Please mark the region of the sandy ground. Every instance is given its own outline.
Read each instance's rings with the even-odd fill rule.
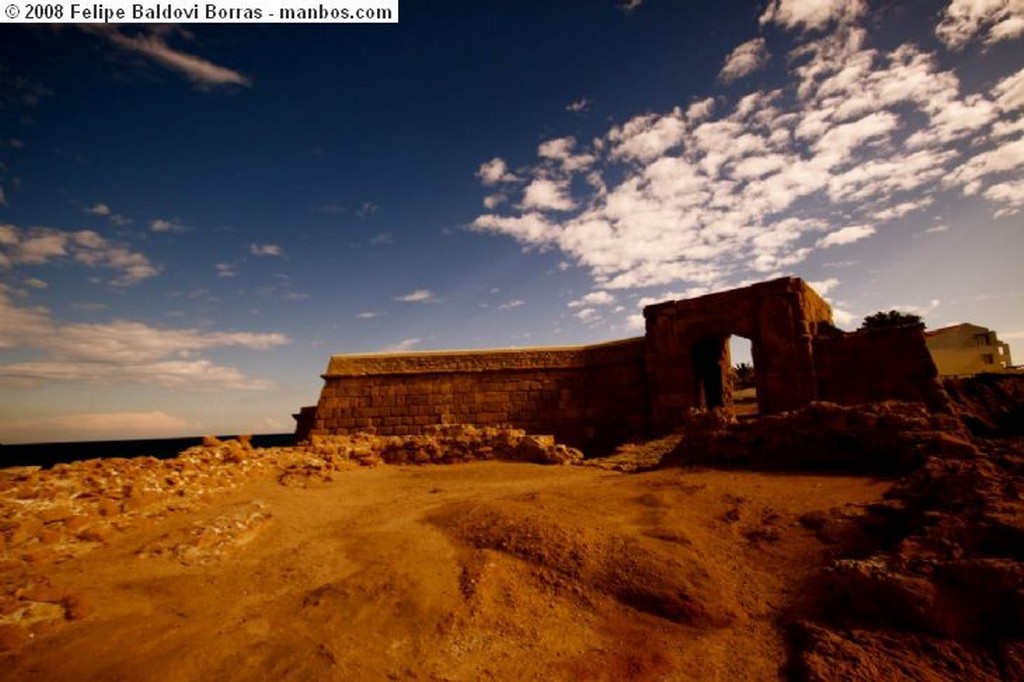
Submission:
[[[876,501],[890,483],[864,478],[679,469],[629,474],[590,467],[481,462],[447,466],[388,466],[344,472],[305,488],[287,487],[272,479],[257,479],[196,509],[149,520],[89,554],[35,569],[58,592],[76,595],[86,606],[83,618],[36,630],[29,645],[0,656],[0,680],[477,680],[481,679],[610,680],[777,680],[787,657],[778,618],[799,603],[803,585],[831,549],[797,521],[806,512]]]

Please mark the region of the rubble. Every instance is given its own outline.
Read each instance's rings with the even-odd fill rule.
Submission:
[[[210,498],[227,493],[256,478],[277,479],[282,485],[305,487],[330,481],[335,472],[382,465],[448,464],[493,459],[553,464],[582,462],[582,453],[544,436],[529,435],[520,429],[445,425],[418,436],[378,436],[371,434],[319,437],[293,447],[254,448],[247,436],[226,440],[206,435],[201,445],[186,449],[177,458],[162,460],[151,457],[95,459],[56,465],[49,470],[34,466],[0,469],[0,651],[21,648],[36,631],[81,618],[89,608],[77,595],[64,594],[49,585],[24,586],[26,571],[74,557],[113,543],[145,519],[160,519],[175,513],[200,508]],[[256,502],[201,524],[171,533],[135,550],[141,559],[166,558],[187,566],[209,564],[234,547],[248,543],[273,520],[269,512]]]
[[[931,413],[923,404],[894,401],[848,406],[819,401],[799,410],[763,416],[753,420],[738,421],[729,410],[691,411],[687,416],[678,445],[662,459],[662,466],[705,464],[750,468],[818,470],[871,473],[894,475],[911,471],[923,465],[930,456],[948,459],[972,459],[980,455],[966,427],[952,415]]]

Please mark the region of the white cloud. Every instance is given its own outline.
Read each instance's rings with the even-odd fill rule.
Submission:
[[[356,212],[357,217],[362,218],[360,219],[366,218],[375,214],[380,210],[380,206],[373,202],[365,201]]]
[[[165,219],[156,219],[150,222],[150,229],[155,232],[184,232],[187,228],[176,219],[169,220]]]
[[[977,193],[982,179],[989,175],[1002,173],[1024,166],[1024,137],[1016,140],[1003,143],[993,149],[977,153],[965,163],[959,166],[947,179],[947,184],[959,184],[964,186],[964,193],[969,195]]]
[[[389,245],[395,243],[394,234],[390,232],[380,232],[370,239],[370,244],[375,245]]]
[[[148,31],[127,35],[118,27],[110,25],[89,25],[81,28],[102,36],[120,48],[146,56],[164,67],[182,74],[202,89],[218,86],[249,86],[253,83],[250,78],[234,70],[220,66],[200,57],[173,48],[168,45],[162,32],[152,29]]]
[[[45,308],[16,306],[5,291],[0,288],[0,347],[30,349],[45,354],[42,359],[4,364],[0,364],[0,379],[34,383],[45,381],[75,381],[143,384],[172,389],[261,389],[269,387],[266,382],[248,378],[234,368],[218,365],[196,355],[202,351],[232,347],[254,350],[266,350],[288,343],[289,337],[276,333],[222,332],[155,327],[139,322],[118,320],[108,323],[62,323],[55,321]]]
[[[864,0],[772,0],[760,18],[760,24],[773,23],[791,29],[799,27],[805,30],[814,30],[826,28],[831,22],[847,23],[856,19],[868,11]]]
[[[769,57],[766,47],[766,42],[764,38],[754,38],[736,47],[727,58],[718,76],[724,82],[728,83],[743,77],[761,68],[767,61]]]
[[[834,323],[841,328],[852,328],[860,317],[860,316],[843,309],[832,306],[832,315]]]
[[[596,306],[603,305],[605,306],[614,304],[616,299],[613,295],[606,291],[594,291],[586,295],[579,299],[572,301],[567,305],[571,308]]]
[[[573,209],[576,205],[568,194],[568,181],[543,178],[535,178],[524,190],[522,204],[522,208],[546,211],[568,211]]]
[[[943,13],[943,20],[936,28],[936,35],[949,47],[955,50],[961,49],[978,35],[988,29],[983,42],[989,44],[1018,37],[1024,34],[1024,4],[1017,0],[952,0]]]
[[[68,232],[43,227],[24,229],[11,225],[0,225],[0,267],[12,267],[20,265],[42,265],[57,261],[69,260],[91,267],[100,267],[114,270],[120,273],[111,283],[118,286],[127,286],[157,275],[160,270],[144,255],[130,250],[121,244],[110,241],[93,231],[87,230]]]
[[[273,244],[263,244],[251,243],[249,249],[250,253],[257,256],[283,256],[283,251],[279,245]]]
[[[619,6],[621,10],[628,14],[634,11],[643,5],[646,0],[619,0]]]
[[[470,227],[477,231],[491,232],[511,235],[520,241],[541,244],[557,239],[558,229],[538,213],[529,213],[521,216],[506,217],[491,215],[478,216]]]
[[[837,286],[840,284],[840,279],[832,277],[834,278],[828,278],[824,280],[812,281],[807,284],[819,294],[825,296],[833,290]]]
[[[90,207],[83,209],[84,212],[91,215],[104,216],[109,216],[112,212],[109,206],[103,203],[98,203]]]
[[[576,144],[575,138],[570,136],[545,141],[538,148],[538,157],[559,161],[562,169],[568,173],[583,170],[592,165],[597,160],[592,154],[574,154],[573,150]]]
[[[996,103],[1002,110],[1007,112],[1022,108],[1024,108],[1024,68],[1001,80],[992,88],[992,92],[996,99]]]
[[[235,267],[228,263],[217,263],[215,266],[216,275],[221,278],[228,278],[235,277],[237,274]]]
[[[875,233],[875,228],[870,225],[855,225],[842,228],[833,232],[818,240],[817,245],[820,248],[827,248],[833,246],[850,244],[868,237]]]
[[[368,311],[357,313],[356,318],[361,319],[372,319],[378,317],[380,314],[376,312]]]
[[[35,231],[30,231],[20,243],[16,259],[22,263],[32,265],[42,264],[48,261],[68,254],[66,247],[70,236],[66,233]]]
[[[686,120],[691,124],[698,123],[710,116],[714,109],[715,101],[711,96],[702,100],[692,103],[687,109],[685,115]]]
[[[404,295],[396,296],[394,300],[402,302],[427,302],[436,300],[435,294],[429,290],[425,289],[419,289]]]
[[[582,113],[590,110],[591,104],[590,100],[586,98],[582,98],[572,102],[565,107],[566,111],[573,113]]]
[[[170,437],[184,435],[194,430],[192,426],[186,419],[160,411],[139,412],[78,413],[26,419],[0,419],[0,433],[4,433],[4,438],[25,442],[44,440],[62,440],[69,438],[94,440],[119,439],[138,437]]]
[[[421,343],[421,339],[417,338],[408,338],[397,343],[386,346],[380,350],[383,352],[405,352],[409,351]]]
[[[917,200],[904,202],[897,204],[875,212],[871,216],[876,222],[884,222],[902,217],[908,214],[925,208],[933,204],[934,200],[931,196],[926,196]]]
[[[476,175],[484,185],[489,187],[502,183],[513,182],[517,180],[516,176],[509,171],[505,161],[498,157],[496,157],[487,162],[480,164]]]
[[[499,310],[507,310],[517,308],[525,305],[525,301],[520,299],[516,299],[500,304],[498,307]]]
[[[983,193],[986,198],[1003,205],[996,213],[996,217],[1014,214],[1024,209],[1024,179],[1020,179],[996,184],[990,187]]]
[[[606,136],[613,146],[612,157],[644,161],[652,161],[677,145],[682,141],[685,127],[681,112],[677,107],[673,112],[662,116],[650,114],[635,117],[623,125],[613,127]]]
[[[45,289],[49,287],[48,283],[40,279],[32,277],[33,278],[28,278],[23,282],[28,286],[35,289]]]
[[[509,199],[505,194],[499,192],[487,196],[483,201],[484,207],[490,210],[492,210]]]
[[[957,72],[943,68],[941,59],[910,42],[885,50],[872,46],[867,30],[858,24],[868,6],[861,0],[773,0],[761,20],[799,31],[802,44],[788,52],[790,79],[775,90],[753,90],[730,104],[723,96],[693,100],[687,107],[629,117],[584,146],[571,136],[553,137],[540,145],[534,165],[517,172],[529,180],[523,201],[496,214],[497,201],[487,201],[488,212],[474,219],[469,229],[512,237],[529,249],[559,249],[570,264],[588,268],[596,288],[606,291],[675,284],[712,289],[789,272],[816,251],[869,238],[886,224],[927,208],[959,190],[995,205],[1001,216],[1018,209],[1016,175],[1024,164],[1024,123],[1017,115],[1024,103],[1024,71],[997,78],[989,91],[965,92]],[[565,160],[586,155],[584,182],[571,182]],[[495,179],[508,171],[503,160],[490,176]],[[767,53],[774,33],[768,31],[763,46]]]

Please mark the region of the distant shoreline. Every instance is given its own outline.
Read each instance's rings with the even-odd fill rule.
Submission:
[[[51,467],[56,464],[98,458],[151,456],[160,459],[173,458],[185,449],[202,443],[202,436],[175,438],[35,443],[0,445],[0,468],[19,466],[34,466]],[[252,435],[252,444],[256,447],[283,447],[295,444],[295,433]],[[223,436],[220,438],[229,438],[235,436]]]

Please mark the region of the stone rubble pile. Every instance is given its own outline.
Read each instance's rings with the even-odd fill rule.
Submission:
[[[295,447],[253,448],[247,436],[223,441],[210,436],[173,459],[162,460],[151,457],[91,459],[45,469],[30,466],[0,469],[0,651],[21,647],[30,635],[41,634],[58,622],[80,618],[86,610],[77,597],[43,583],[33,583],[32,574],[51,563],[66,560],[105,545],[146,522],[201,507],[209,497],[226,493],[256,478],[276,478],[282,485],[303,486],[329,481],[337,471],[384,464],[444,464],[491,459],[541,463],[580,463],[583,456],[579,451],[554,442],[553,437],[529,435],[518,429],[446,424],[419,436],[380,436],[365,434],[313,438]],[[272,520],[269,512],[256,501],[255,506],[237,509],[207,523],[170,533],[136,552],[139,557],[165,557],[186,565],[203,564],[220,556],[230,545],[244,544]]]
[[[842,471],[893,475],[914,470],[931,457],[960,457],[976,454],[977,450],[962,422],[952,415],[932,413],[921,403],[887,401],[846,407],[826,402],[815,402],[803,409],[739,421],[727,410],[694,411],[689,415],[678,446],[661,461],[663,466],[710,464],[752,468]]]
[[[106,543],[131,527],[138,518],[160,517],[177,510],[191,509],[206,496],[227,492],[254,478],[277,476],[282,483],[290,486],[307,479],[329,480],[332,473],[358,467],[385,464],[446,464],[482,460],[503,460],[542,463],[580,463],[583,456],[579,451],[554,442],[553,437],[530,435],[519,429],[446,424],[416,436],[378,436],[370,434],[318,437],[294,447],[253,448],[246,436],[224,441],[206,436],[202,445],[189,448],[175,458],[163,460],[150,457],[94,459],[55,466],[50,469],[19,467],[0,469],[0,570],[14,562],[45,563],[76,554],[84,547]]]

